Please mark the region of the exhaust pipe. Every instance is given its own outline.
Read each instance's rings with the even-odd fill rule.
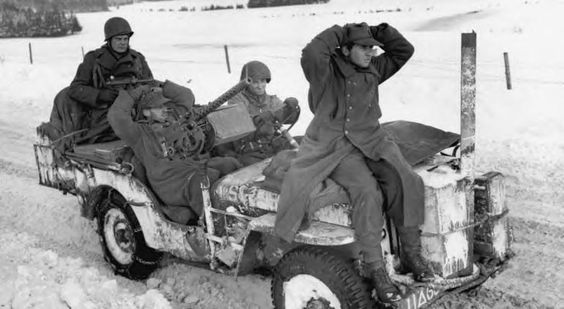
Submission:
[[[467,177],[472,181],[474,180],[475,154],[475,133],[476,123],[475,114],[476,92],[476,32],[470,33],[462,33],[461,60],[461,133],[460,158],[460,171],[463,176]]]

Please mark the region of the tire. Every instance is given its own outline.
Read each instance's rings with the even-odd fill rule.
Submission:
[[[334,309],[366,309],[374,307],[368,288],[351,263],[323,249],[311,247],[300,247],[290,252],[283,257],[276,267],[272,281],[272,296],[274,307],[278,309],[311,309],[315,308]]]
[[[105,260],[111,265],[115,273],[134,280],[142,280],[147,278],[158,266],[162,253],[148,247],[145,242],[144,237],[134,213],[121,195],[114,190],[104,191],[108,195],[100,200],[97,210],[98,232]]]

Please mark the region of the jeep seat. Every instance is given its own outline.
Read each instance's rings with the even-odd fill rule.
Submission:
[[[107,161],[114,163],[118,163],[122,162],[125,158],[131,156],[127,154],[132,150],[121,140],[116,140],[110,142],[91,144],[86,144],[76,145],[73,152],[86,158]]]
[[[148,184],[145,168],[141,162],[135,157],[132,149],[121,140],[117,140],[109,142],[90,144],[86,144],[76,145],[73,150],[74,154],[86,159],[102,163],[122,163],[126,162],[131,164],[133,167],[132,175],[146,185]]]

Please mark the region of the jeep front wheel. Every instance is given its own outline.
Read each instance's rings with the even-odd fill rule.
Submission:
[[[103,248],[105,260],[110,263],[116,273],[132,279],[138,280],[147,278],[158,266],[158,262],[162,254],[147,246],[135,216],[125,201],[125,199],[115,191],[112,190],[108,192],[108,196],[100,202],[98,210],[98,232],[100,236],[100,241]]]
[[[363,309],[372,308],[372,302],[368,288],[350,263],[337,256],[319,248],[307,247],[300,247],[285,255],[276,267],[272,283],[272,297],[275,308],[280,309]]]

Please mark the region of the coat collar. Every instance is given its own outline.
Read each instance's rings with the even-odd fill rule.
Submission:
[[[343,74],[346,79],[356,73],[367,73],[372,74],[379,77],[380,76],[373,63],[372,63],[366,68],[362,68],[357,66],[353,64],[343,55],[341,51],[337,51],[334,55],[333,58],[339,71]]]
[[[119,63],[126,62],[133,62],[135,57],[136,57],[136,53],[132,49],[128,49],[128,51],[122,55],[118,55],[113,52],[108,46],[104,45],[99,50],[97,57],[100,64],[106,68],[111,69]]]
[[[266,91],[264,95],[256,95],[254,94],[246,88],[247,89],[244,89],[242,93],[244,97],[246,97],[250,104],[255,106],[258,108],[262,108],[266,106]]]

